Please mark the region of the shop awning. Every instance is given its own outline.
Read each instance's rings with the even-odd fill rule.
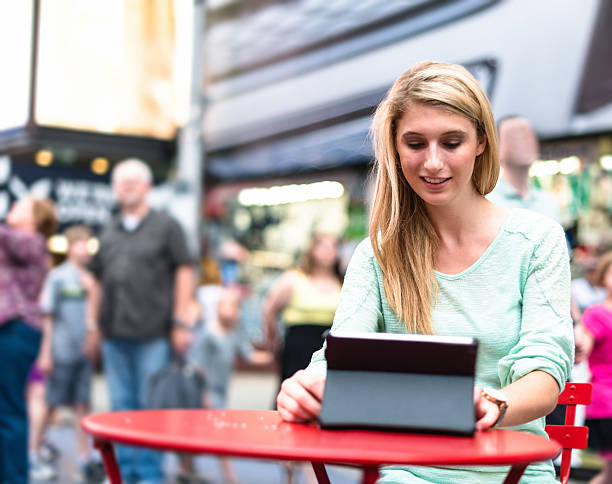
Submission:
[[[272,141],[264,141],[244,147],[209,155],[207,162],[207,170],[210,175],[222,180],[235,180],[247,178],[256,178],[322,170],[355,165],[366,165],[372,160],[373,154],[368,132],[372,119],[368,116],[309,132]]]

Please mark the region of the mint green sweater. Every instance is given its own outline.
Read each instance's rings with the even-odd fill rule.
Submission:
[[[502,388],[534,370],[542,370],[552,375],[563,389],[573,363],[573,333],[570,315],[570,274],[567,248],[562,227],[550,218],[522,209],[512,209],[493,242],[475,263],[460,273],[452,275],[435,272],[439,288],[437,303],[432,311],[436,334],[476,337],[479,341],[476,375],[476,384],[481,387]],[[369,240],[365,240],[357,247],[347,270],[339,304],[331,332],[374,332],[405,333],[405,328],[386,301],[380,267],[375,257]],[[479,467],[451,468],[390,466],[381,471],[380,483],[417,483],[456,484],[503,483],[508,467]],[[555,482],[552,462],[532,464],[527,469],[520,483],[546,484]],[[307,371],[325,374],[326,366],[323,349],[314,354]],[[544,417],[514,428],[544,436]]]

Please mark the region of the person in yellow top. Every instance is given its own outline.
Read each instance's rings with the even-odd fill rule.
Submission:
[[[341,286],[343,278],[339,268],[338,240],[334,236],[325,234],[314,234],[301,262],[299,269],[291,269],[282,274],[269,292],[263,307],[263,318],[267,345],[271,350],[281,348],[280,363],[281,381],[294,374],[297,370],[305,368],[309,364],[312,354],[322,347],[327,330],[331,327],[334,315],[339,302]],[[279,315],[285,326],[284,339],[281,346],[278,329]]]

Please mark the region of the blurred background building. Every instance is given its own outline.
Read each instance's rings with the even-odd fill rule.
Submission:
[[[365,236],[367,229],[368,174],[373,156],[367,134],[371,114],[395,77],[418,60],[431,59],[462,63],[474,73],[490,95],[497,117],[520,113],[530,119],[542,138],[542,159],[532,167],[533,183],[553,192],[562,207],[563,223],[573,244],[593,246],[612,242],[608,220],[612,203],[609,171],[612,167],[612,69],[610,65],[612,5],[604,0],[544,0],[534,3],[527,0],[215,0],[190,2],[181,0],[113,0],[102,4],[72,0],[32,0],[17,7],[3,1],[0,32],[5,66],[0,93],[3,111],[0,121],[0,218],[12,199],[28,190],[54,196],[60,203],[62,221],[101,225],[112,209],[107,176],[114,163],[131,155],[149,161],[163,190],[158,190],[157,205],[172,205],[177,191],[166,189],[181,178],[181,153],[194,154],[184,147],[196,143],[206,166],[197,174],[205,193],[201,208],[204,232],[215,244],[232,237],[248,249],[253,267],[286,267],[313,230],[337,232],[353,242]],[[180,135],[192,120],[200,120],[204,142]]]
[[[0,94],[0,104],[4,107],[0,116],[0,219],[4,216],[11,202],[28,192],[57,199],[62,225],[81,222],[98,228],[107,220],[112,209],[112,197],[108,186],[110,169],[115,162],[128,157],[139,157],[150,163],[159,182],[167,179],[173,165],[176,131],[183,122],[187,104],[192,31],[177,28],[183,9],[171,1],[112,1],[99,4],[69,0],[13,2],[0,2],[0,38],[3,66]]]

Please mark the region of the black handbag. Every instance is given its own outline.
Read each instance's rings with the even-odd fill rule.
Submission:
[[[202,370],[192,364],[184,362],[178,359],[175,359],[168,364],[152,376],[149,385],[147,396],[148,407],[152,409],[195,408],[203,408],[203,396],[206,389],[206,379]]]

